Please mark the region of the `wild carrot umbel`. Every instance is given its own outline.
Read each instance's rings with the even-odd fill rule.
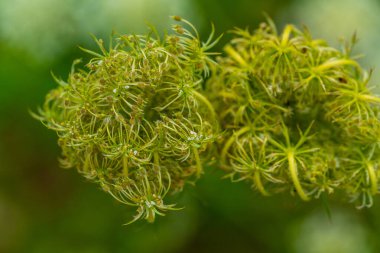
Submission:
[[[280,34],[270,20],[252,33],[247,30],[237,29],[232,32],[236,36],[224,47],[226,55],[218,60],[220,66],[208,82],[209,96],[214,105],[223,129],[226,134],[220,146],[221,164],[233,180],[249,180],[258,191],[265,195],[273,194],[285,190],[296,193],[301,199],[306,201],[313,197],[317,198],[323,193],[332,193],[337,190],[345,193],[358,203],[358,207],[370,206],[374,195],[378,193],[379,164],[380,160],[380,129],[379,112],[380,98],[371,93],[368,83],[371,74],[362,69],[352,55],[352,47],[356,41],[356,36],[340,50],[328,46],[325,41],[313,39],[307,29],[301,31],[292,25],[287,25]]]
[[[191,182],[199,178],[203,172],[202,164],[210,160],[213,155],[211,145],[218,133],[218,125],[213,107],[203,94],[202,87],[204,80],[215,64],[208,51],[217,42],[213,40],[214,29],[206,42],[202,43],[195,28],[187,21],[177,17],[173,17],[178,23],[172,26],[174,33],[160,38],[153,27],[146,35],[121,35],[116,37],[109,49],[105,48],[103,41],[95,39],[100,49],[100,53],[82,49],[93,56],[84,69],[77,69],[74,63],[67,81],[56,80],[59,86],[48,94],[44,105],[35,116],[48,128],[57,132],[62,153],[61,163],[63,167],[74,167],[89,180],[96,182],[107,192],[122,203],[137,207],[137,214],[132,221],[142,218],[150,222],[154,221],[156,215],[164,215],[165,211],[175,209],[174,205],[165,203],[164,198],[169,192],[181,191],[186,182]]]

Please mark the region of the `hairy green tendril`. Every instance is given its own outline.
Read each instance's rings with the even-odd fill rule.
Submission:
[[[103,189],[123,204],[137,207],[137,213],[133,221],[142,218],[152,223],[157,215],[164,215],[166,211],[176,209],[173,204],[166,204],[164,198],[168,193],[182,190],[186,182],[191,182],[199,178],[203,172],[202,164],[210,160],[214,156],[211,144],[218,135],[218,125],[214,110],[210,102],[204,97],[202,89],[204,78],[216,64],[210,57],[213,53],[207,52],[219,39],[213,40],[214,27],[208,40],[202,44],[195,28],[187,21],[178,17],[172,17],[181,23],[173,25],[174,33],[160,38],[153,27],[147,35],[120,35],[115,38],[109,50],[105,48],[102,40],[95,39],[100,49],[100,53],[84,50],[93,56],[84,69],[75,68],[76,61],[66,82],[57,79],[59,86],[48,94],[44,105],[35,116],[48,128],[57,132],[62,153],[61,163],[63,167],[74,167],[88,179],[99,184]]]
[[[208,82],[209,97],[213,103],[225,134],[224,140],[220,143],[221,165],[234,181],[247,180],[262,194],[267,195],[287,190],[298,195],[301,199],[306,201],[313,197],[317,198],[323,193],[330,194],[337,191],[345,193],[360,207],[370,206],[374,195],[379,192],[380,128],[379,112],[380,98],[371,93],[368,84],[370,75],[362,69],[352,55],[352,47],[356,41],[356,36],[340,50],[330,47],[325,41],[313,39],[307,29],[301,30],[288,24],[280,35],[270,20],[252,33],[247,30],[237,29],[233,31],[234,37],[224,48],[226,55],[218,59],[219,67]]]

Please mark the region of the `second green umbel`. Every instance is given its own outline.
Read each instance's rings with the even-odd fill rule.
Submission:
[[[341,50],[330,47],[325,41],[313,39],[307,30],[300,30],[291,25],[286,26],[280,35],[272,23],[268,22],[252,33],[247,30],[234,30],[235,37],[225,47],[226,56],[219,59],[220,67],[209,81],[208,86],[210,97],[214,104],[225,133],[224,141],[220,145],[221,165],[229,174],[233,180],[249,180],[264,196],[286,190],[296,194],[305,201],[325,193],[342,192],[361,207],[372,205],[372,198],[378,191],[378,169],[380,153],[379,141],[380,137],[379,105],[380,99],[371,93],[368,84],[370,73],[364,71],[352,55],[352,47],[356,41],[355,35],[350,42],[344,43]]]

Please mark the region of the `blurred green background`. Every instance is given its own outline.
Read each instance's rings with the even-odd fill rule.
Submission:
[[[380,72],[376,70],[380,64],[380,34],[378,30],[380,23],[380,1],[374,0],[267,0],[263,1],[243,0],[0,0],[0,252],[70,253],[137,252],[201,252],[350,253],[380,252],[380,198],[375,198],[375,205],[370,209],[358,210],[351,205],[329,200],[330,220],[325,203],[319,200],[303,204],[295,198],[284,195],[266,198],[252,191],[247,184],[221,180],[222,174],[215,168],[208,168],[205,175],[195,187],[187,186],[184,192],[170,198],[186,208],[161,218],[154,224],[139,222],[129,226],[121,226],[130,220],[133,210],[116,202],[96,185],[88,182],[73,170],[64,170],[58,167],[59,151],[54,133],[45,129],[40,123],[30,117],[28,110],[34,110],[43,102],[46,92],[55,87],[50,71],[65,79],[74,59],[87,57],[77,46],[95,49],[90,33],[106,40],[113,30],[123,33],[137,33],[146,31],[146,22],[156,25],[160,31],[168,30],[170,24],[169,15],[180,15],[192,21],[206,38],[213,21],[219,34],[236,26],[254,28],[264,20],[263,12],[268,13],[281,28],[286,23],[307,24],[315,37],[325,38],[333,45],[338,45],[338,39],[342,37],[348,38],[356,31],[361,39],[356,50],[366,56],[360,62],[367,68],[376,68],[372,83],[380,91]],[[227,33],[216,49],[221,51],[223,43],[231,36]]]

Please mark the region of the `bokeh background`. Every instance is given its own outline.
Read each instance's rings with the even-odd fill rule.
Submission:
[[[215,23],[218,34],[237,26],[254,28],[264,20],[263,12],[269,14],[281,28],[287,23],[306,24],[315,36],[323,38],[337,47],[341,38],[348,38],[356,31],[360,39],[356,52],[365,55],[360,61],[365,68],[375,68],[372,83],[377,92],[380,88],[380,40],[380,0],[264,0],[43,0],[0,0],[0,252],[56,253],[155,252],[184,252],[331,253],[380,253],[380,198],[375,198],[375,204],[371,209],[357,210],[351,205],[336,200],[302,203],[295,198],[283,195],[266,198],[252,191],[249,185],[221,180],[222,174],[215,168],[207,168],[206,174],[195,187],[187,186],[184,192],[170,197],[184,207],[183,211],[173,212],[152,224],[141,222],[128,226],[123,226],[130,218],[134,211],[116,202],[96,185],[88,182],[77,174],[75,170],[65,170],[58,167],[59,151],[54,133],[45,129],[40,123],[30,117],[28,110],[35,110],[43,102],[45,93],[56,86],[49,72],[65,79],[73,61],[78,58],[89,59],[77,46],[96,49],[89,33],[106,40],[113,30],[123,33],[138,33],[146,31],[146,23],[154,24],[160,31],[171,29],[169,15],[180,15],[192,21],[206,39],[211,22]],[[216,49],[221,51],[223,43],[231,36],[227,33]]]

